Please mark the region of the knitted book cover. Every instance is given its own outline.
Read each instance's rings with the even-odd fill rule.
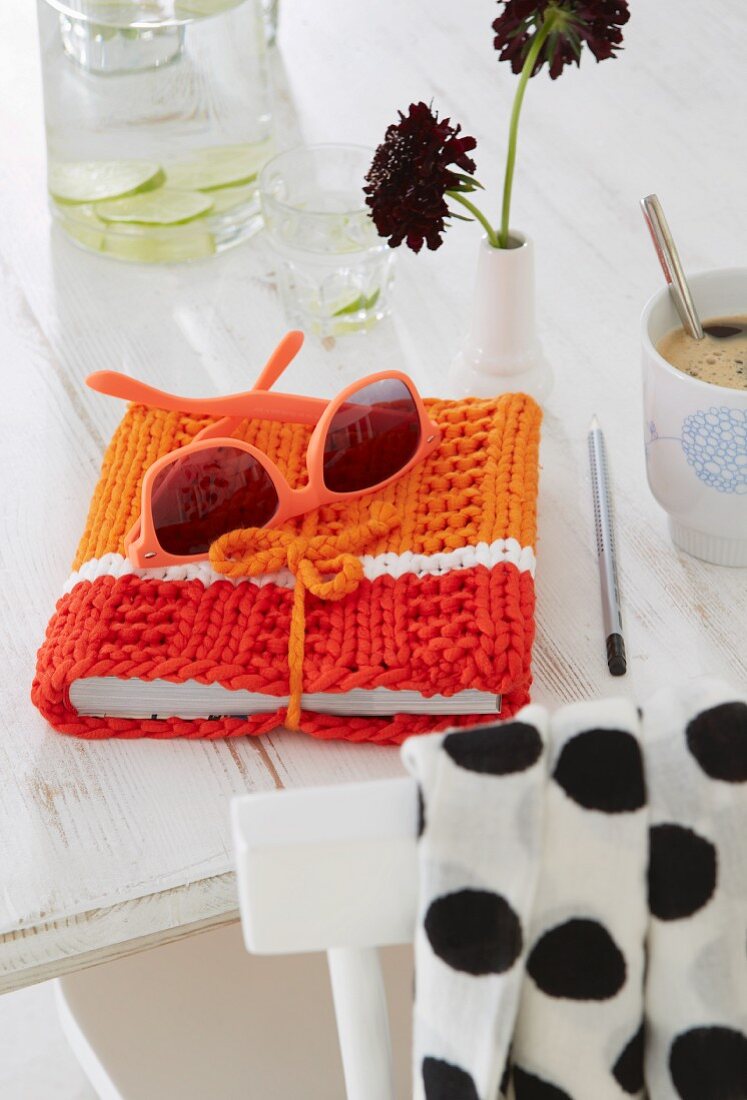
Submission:
[[[38,655],[31,698],[57,731],[84,737],[222,737],[260,734],[284,724],[320,738],[397,744],[411,734],[489,719],[470,716],[333,716],[302,710],[300,694],[380,687],[449,696],[468,688],[503,695],[501,717],[509,717],[529,700],[531,648],[534,636],[534,581],[540,409],[527,395],[510,394],[489,400],[425,400],[427,411],[443,430],[439,448],[404,477],[377,494],[321,508],[271,531],[241,532],[240,558],[229,534],[208,563],[135,571],[124,554],[124,536],[139,516],[141,480],[150,463],[190,441],[211,419],[130,405],[109,446],[73,566]],[[293,696],[294,667],[297,681],[295,705],[248,717],[130,719],[79,715],[70,700],[70,685],[84,677],[111,677],[205,683],[283,697]],[[246,419],[234,434],[268,454],[294,487],[306,481],[305,451],[311,428]]]

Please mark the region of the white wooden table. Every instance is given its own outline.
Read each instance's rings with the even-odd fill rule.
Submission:
[[[0,992],[236,919],[227,801],[237,792],[388,776],[401,771],[396,749],[323,743],[287,733],[227,743],[85,743],[53,734],[28,702],[35,652],[69,567],[103,451],[121,408],[84,389],[83,377],[94,368],[118,368],[168,389],[199,395],[242,389],[284,328],[269,256],[260,241],[192,267],[136,269],[82,253],[50,228],[44,194],[44,143],[33,3],[13,0],[0,11],[0,441],[3,473],[0,552]],[[539,317],[545,346],[557,374],[547,411],[542,452],[535,699],[551,705],[596,693],[645,696],[665,680],[709,671],[746,684],[747,574],[705,565],[672,550],[662,515],[646,488],[641,433],[638,314],[660,278],[636,203],[653,189],[663,198],[689,268],[745,263],[744,48],[747,14],[740,0],[682,7],[673,0],[635,0],[622,59],[596,67],[591,59],[553,85],[544,75],[530,86],[526,102],[513,221],[537,241]],[[312,5],[286,0],[282,14],[277,99],[288,139],[377,141],[397,109],[416,99],[431,100],[478,138],[478,175],[496,195],[514,78],[491,51],[492,3],[319,0]],[[466,321],[478,240],[476,228],[457,223],[438,254],[401,256],[394,319],[371,336],[307,346],[287,378],[292,389],[329,396],[355,375],[384,365],[409,370],[425,393],[439,394]],[[608,677],[604,657],[586,464],[585,430],[594,411],[606,428],[614,482],[630,674],[622,682]]]

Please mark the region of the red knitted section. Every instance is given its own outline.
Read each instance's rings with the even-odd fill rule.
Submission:
[[[283,696],[289,694],[288,643],[293,591],[274,584],[158,580],[130,575],[117,579],[108,576],[80,583],[59,601],[40,652],[31,696],[43,715],[60,732],[91,738],[119,737],[206,738],[262,734],[282,724],[284,710],[251,718],[137,720],[79,717],[67,698],[70,685],[79,678],[107,676],[201,682]],[[304,692],[344,692],[354,688],[383,687],[449,695],[468,688],[503,693],[502,717],[508,717],[529,700],[531,646],[534,633],[534,586],[531,574],[505,562],[489,569],[481,565],[418,578],[415,574],[362,581],[357,589],[334,604],[307,593],[303,680]],[[473,716],[443,717],[397,715],[389,718],[336,717],[303,712],[299,728],[317,738],[397,744],[412,734],[480,721]]]

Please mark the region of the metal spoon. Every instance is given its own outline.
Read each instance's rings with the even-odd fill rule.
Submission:
[[[701,324],[681,263],[678,252],[658,197],[654,193],[641,200],[642,209],[673,300],[684,327],[690,336],[696,340],[702,340],[705,334],[717,339],[727,339],[747,331],[747,326],[733,323],[717,323]]]
[[[684,327],[690,336],[699,341],[704,338],[704,332],[681,263],[678,252],[658,197],[653,194],[641,199],[641,205],[671,296]]]

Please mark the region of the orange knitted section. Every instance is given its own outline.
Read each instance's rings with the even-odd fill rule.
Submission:
[[[311,537],[367,522],[375,502],[391,503],[402,518],[401,526],[371,543],[365,553],[378,554],[387,551],[431,554],[504,538],[514,538],[523,546],[535,546],[536,530],[537,460],[541,412],[532,399],[518,393],[491,400],[468,399],[461,401],[425,400],[427,411],[444,433],[439,449],[407,475],[381,492],[342,504],[336,503],[285,524],[282,528]],[[73,567],[110,552],[124,554],[124,536],[139,516],[141,483],[146,470],[157,459],[188,442],[212,420],[134,406],[129,407],[109,446]],[[270,456],[294,488],[306,482],[305,457],[310,428],[267,421],[245,421],[234,434]]]
[[[163,571],[124,572],[124,536],[139,515],[142,477],[154,460],[193,439],[209,420],[131,406],[110,443],[73,567],[83,575],[59,602],[39,654],[31,697],[57,730],[85,737],[221,737],[262,733],[284,722],[316,737],[395,744],[412,734],[478,720],[473,716],[330,717],[301,710],[302,694],[383,688],[449,696],[470,688],[503,695],[503,716],[509,716],[528,701],[534,621],[533,549],[535,542],[540,410],[526,395],[507,395],[494,400],[426,401],[428,412],[442,430],[442,443],[429,458],[383,492],[317,510],[273,530],[231,532],[211,547],[210,570],[165,580]],[[70,703],[69,689],[77,679],[103,676],[202,683],[290,697],[289,709],[250,718],[131,720],[80,717]],[[245,421],[235,434],[269,455],[293,485],[304,484],[308,428],[264,421]],[[505,553],[501,540],[513,540]]]

